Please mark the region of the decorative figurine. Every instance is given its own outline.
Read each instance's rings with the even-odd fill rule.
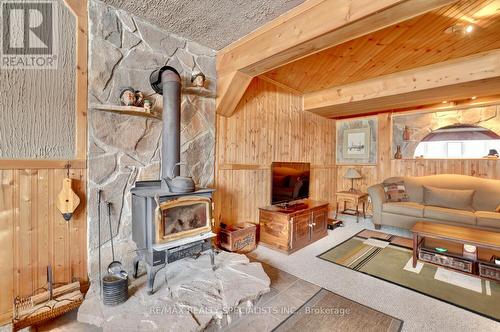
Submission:
[[[136,95],[135,90],[129,87],[130,88],[125,88],[120,94],[120,100],[123,105],[128,106],[134,106],[136,99]]]
[[[405,141],[409,141],[411,138],[411,132],[408,126],[406,126],[404,127],[403,136],[403,140]]]
[[[143,105],[144,108],[146,112],[150,112],[152,108],[152,103],[149,99],[145,99]]]
[[[135,100],[136,98],[134,105],[138,107],[143,107],[144,103],[144,97],[145,99],[143,92],[137,90],[136,92],[135,90]]]
[[[490,149],[488,155],[487,154],[486,158],[496,159],[499,158],[499,154],[497,150],[495,149]]]
[[[402,157],[401,146],[399,145],[397,145],[397,149],[395,155],[394,154],[394,159],[402,159]]]
[[[206,78],[204,74],[203,73],[199,71],[196,71],[192,73],[191,79],[191,83],[196,87],[204,87]]]

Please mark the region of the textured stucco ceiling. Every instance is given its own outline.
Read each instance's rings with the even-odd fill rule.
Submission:
[[[216,50],[220,49],[245,35],[303,2],[305,0],[104,0],[104,2],[115,7],[123,9],[156,25],[168,31]]]

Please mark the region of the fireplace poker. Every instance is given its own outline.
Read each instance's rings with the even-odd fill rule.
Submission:
[[[102,286],[101,265],[101,233],[100,235],[101,229],[101,210],[100,212],[101,200],[102,190],[99,189],[97,195],[98,193],[98,204],[97,208],[98,218],[98,266],[99,272],[98,270],[99,280],[99,292],[101,299],[102,297]]]
[[[115,257],[113,238],[112,226],[111,217],[111,202],[107,202],[107,212],[109,227],[110,237],[112,256],[112,261],[108,266],[108,273],[122,277],[125,277],[125,273],[121,262],[116,260]]]

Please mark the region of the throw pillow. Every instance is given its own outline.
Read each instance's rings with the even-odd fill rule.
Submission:
[[[387,202],[405,202],[409,201],[409,198],[407,194],[406,189],[404,182],[405,181],[400,181],[398,182],[388,183],[384,183],[384,189],[386,197]]]
[[[428,186],[424,186],[424,204],[427,205],[435,206],[459,210],[474,211],[472,207],[472,201],[475,190],[467,190],[445,189]]]

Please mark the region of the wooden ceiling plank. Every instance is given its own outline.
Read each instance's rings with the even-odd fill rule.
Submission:
[[[444,89],[450,86],[468,83],[490,79],[495,79],[500,76],[500,49],[479,54],[419,68],[401,72],[350,84],[326,89],[310,93],[304,95],[304,110],[328,115],[333,110],[338,110],[348,106],[354,113],[366,105],[372,104],[372,111],[381,106],[376,104],[377,101],[390,99],[391,104],[403,95],[403,102],[415,102],[405,100],[409,94],[439,88]],[[484,90],[491,94],[491,86]],[[446,98],[442,95],[437,95],[433,98]],[[430,99],[426,94],[423,98]],[[360,108],[356,109],[356,102]],[[480,92],[483,97],[485,92]]]
[[[463,36],[454,34],[450,35],[444,34],[444,29],[457,23],[459,19],[463,16],[463,11],[468,12],[475,9],[478,3],[483,3],[480,1],[477,2],[463,1],[453,6],[447,8],[441,16],[445,18],[444,20],[436,20],[435,17],[439,17],[439,14],[435,15],[431,13],[424,15],[428,19],[422,25],[425,29],[415,29],[415,33],[410,36],[403,36],[403,40],[407,41],[408,49],[413,49],[413,46],[419,47],[420,51],[412,52],[410,56],[404,52],[399,52],[401,49],[390,49],[392,55],[386,57],[391,60],[383,66],[379,66],[377,71],[373,72],[366,72],[364,78],[379,76],[387,74],[387,68],[392,67],[394,72],[407,69],[430,64],[464,56],[473,53],[462,53],[456,54],[452,53],[448,56],[444,56],[433,58],[428,55],[425,51],[427,46],[426,41],[430,41],[439,44],[445,38],[454,39],[464,45]],[[419,62],[410,62],[409,59],[417,60]],[[423,37],[418,38],[419,35]]]
[[[404,43],[392,45],[387,49],[388,53],[383,55],[383,57],[379,60],[386,61],[384,66],[377,66],[369,70],[364,71],[365,77],[374,76],[379,76],[384,74],[384,68],[389,67],[394,68],[396,72],[401,68],[405,68],[404,64],[410,58],[414,58],[421,59],[424,52],[417,50],[425,50],[424,46],[426,42],[434,38],[419,38],[419,36],[436,36],[435,31],[444,31],[445,27],[453,24],[455,20],[455,16],[460,14],[459,5],[448,8],[441,9],[445,12],[442,15],[438,14],[430,13],[423,15],[417,24],[421,28],[410,30],[400,38]],[[440,23],[437,29],[434,20],[435,22],[435,17],[442,17],[446,18],[444,23],[438,22]],[[412,49],[412,57],[408,57],[406,52],[402,52],[400,48]],[[451,8],[452,13],[449,12]]]
[[[226,71],[240,70],[250,75],[256,76],[285,63],[293,61],[336,44],[353,39],[431,10],[457,1],[435,0],[420,1],[416,0],[353,0],[349,1],[339,0],[331,0],[322,2],[292,18],[282,24],[255,38],[251,42],[235,48],[229,48],[219,55],[220,62],[225,65],[221,70],[222,75]]]
[[[352,41],[347,42],[345,48],[339,48],[332,52],[329,56],[320,58],[317,63],[312,63],[310,67],[312,72],[314,68],[314,74],[310,75],[301,75],[301,71],[299,70],[295,72],[296,80],[299,85],[303,85],[307,86],[316,80],[320,82],[324,80],[330,75],[334,75],[338,77],[342,76],[346,66],[341,66],[342,63],[345,63],[345,52],[342,51],[346,48],[353,49],[358,48],[367,42],[365,41],[367,40],[357,39]],[[328,66],[324,65],[327,63],[331,64]]]
[[[408,28],[400,27],[395,27],[391,30],[388,30],[386,35],[379,33],[381,36],[379,44],[381,45],[377,47],[367,48],[366,47],[364,51],[358,52],[359,60],[357,60],[357,65],[353,65],[346,67],[349,74],[345,75],[347,80],[352,79],[353,75],[355,77],[357,72],[361,69],[371,65],[368,64],[378,55],[382,53],[387,50],[388,46],[392,44],[396,39],[402,35],[404,35]],[[373,38],[377,38],[376,34]],[[326,86],[323,87],[326,88]]]
[[[394,26],[360,37],[358,41],[351,41],[330,48],[270,71],[264,75],[302,92],[307,93],[326,88],[343,85],[372,78],[470,55],[498,48],[500,40],[500,10],[495,11],[493,7],[489,16],[478,17],[475,13],[495,2],[491,0],[463,0],[453,4],[403,22],[407,31],[401,34],[381,50],[375,45],[368,43],[361,49],[354,47],[360,43],[362,39],[377,39],[384,33],[397,33]],[[447,34],[443,32],[449,27],[459,23],[467,24],[471,18],[475,18],[474,24],[478,27],[469,35],[458,33]],[[343,54],[345,58],[334,58],[331,54]],[[366,59],[360,60],[364,54]],[[357,61],[355,66],[351,60]]]
[[[414,54],[413,59],[420,59],[423,57],[427,58],[425,65],[436,62],[437,59],[433,61],[433,57],[428,55],[427,50],[431,50],[435,49],[445,41],[448,40],[453,44],[459,43],[463,43],[462,38],[470,37],[455,34],[447,35],[444,32],[447,28],[462,20],[464,13],[472,12],[482,5],[484,1],[473,2],[467,1],[456,4],[458,6],[453,6],[444,13],[444,17],[449,19],[437,22],[439,24],[428,24],[430,28],[423,33],[424,36],[438,36],[441,38],[427,38],[418,46],[418,50]],[[415,67],[421,65],[415,61],[409,63],[404,57],[401,61],[396,63],[395,68]],[[455,57],[460,57],[465,55],[468,53],[456,55]],[[446,61],[450,58],[445,58],[438,60],[442,61]]]
[[[289,15],[267,25],[240,41],[221,50],[217,55],[217,69],[218,77],[224,78],[225,82],[217,85],[217,113],[229,116],[233,113],[238,100],[233,100],[243,95],[244,91],[231,91],[244,89],[248,86],[249,78],[257,76],[270,70],[330,47],[351,40],[441,7],[455,2],[458,0],[429,0],[425,1],[417,0],[326,0],[322,1],[314,1],[314,6],[309,3],[301,5]],[[230,82],[247,82],[240,86]],[[237,71],[244,75],[236,74]]]
[[[387,52],[391,45],[396,42],[400,37],[405,35],[410,27],[407,25],[401,25],[394,30],[389,32],[391,33],[381,40],[382,47],[376,50],[373,54],[373,56],[368,56],[365,62],[356,69],[352,71],[347,80],[351,80],[358,76],[371,70],[377,63],[378,59],[382,59],[387,56],[389,56],[388,52]],[[322,87],[326,88],[326,83]],[[385,54],[385,56],[382,55]]]

